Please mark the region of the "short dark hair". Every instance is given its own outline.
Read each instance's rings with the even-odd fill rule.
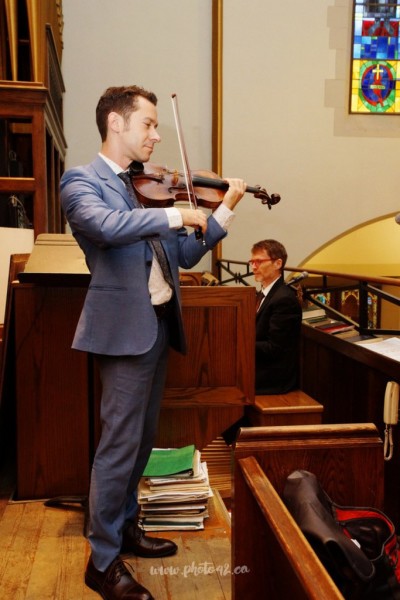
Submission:
[[[155,105],[157,105],[157,96],[152,92],[150,92],[139,86],[131,85],[132,86],[109,87],[100,98],[96,108],[96,122],[100,133],[101,139],[104,142],[107,136],[107,120],[108,116],[111,112],[115,112],[119,114],[127,121],[131,113],[137,109],[137,100],[139,96],[143,97]]]
[[[271,239],[267,239],[258,242],[253,245],[251,252],[254,253],[257,251],[262,250],[266,251],[269,257],[275,260],[281,258],[282,262],[281,272],[283,272],[287,259],[287,253],[285,247],[279,242],[275,240]]]

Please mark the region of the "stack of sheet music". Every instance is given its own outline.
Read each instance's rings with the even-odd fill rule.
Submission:
[[[313,307],[303,308],[303,317],[302,315],[303,322],[311,326],[315,329],[334,335],[338,338],[349,339],[355,337],[359,333],[355,330],[355,326],[346,322],[333,319],[328,317],[324,308]]]
[[[317,325],[324,323],[327,323],[331,320],[327,316],[326,312],[324,308],[320,308],[314,305],[303,309],[302,313],[302,317],[303,321],[312,326]]]
[[[183,530],[204,530],[204,519],[208,517],[208,499],[213,495],[210,486],[206,463],[201,461],[201,453],[192,445],[174,449],[153,449],[151,456],[139,485],[138,494],[138,500],[140,507],[140,518],[144,529],[148,531]]]

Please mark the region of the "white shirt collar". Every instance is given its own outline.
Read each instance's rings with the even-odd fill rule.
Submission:
[[[261,291],[264,295],[266,297],[273,286],[280,277],[282,275],[278,275],[278,277],[268,285],[267,286],[262,288]]]
[[[100,152],[98,154],[106,163],[113,171],[114,173],[118,175],[120,173],[124,171],[119,165],[104,155]]]

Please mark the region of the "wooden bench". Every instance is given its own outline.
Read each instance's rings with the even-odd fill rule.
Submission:
[[[234,491],[232,501],[232,600],[267,598],[271,600],[304,599],[332,600],[342,597],[340,593],[285,507],[281,497],[286,479],[295,469],[305,469],[315,474],[328,494],[339,504],[383,508],[383,445],[376,428],[373,424],[310,425],[246,428],[241,429],[234,445]]]
[[[248,503],[245,508],[246,513],[250,513],[254,535],[254,553],[268,552],[262,560],[269,559],[268,571],[260,571],[258,577],[266,580],[262,583],[257,582],[258,591],[253,592],[253,579],[250,588],[250,592],[246,591],[245,596],[236,590],[234,598],[265,598],[272,599],[276,598],[301,600],[305,599],[320,600],[344,599],[342,595],[319,560],[255,458],[251,456],[239,460],[239,466],[248,489]],[[244,566],[236,567],[237,572],[236,581],[240,580],[240,570],[250,568],[248,562]],[[266,590],[259,595],[260,585]],[[259,543],[260,537],[262,541],[261,548]]]
[[[246,413],[252,426],[267,426],[286,425],[309,424],[318,424],[322,422],[322,416],[323,406],[307,394],[301,390],[294,390],[285,394],[271,395],[256,395],[254,405],[246,407]]]

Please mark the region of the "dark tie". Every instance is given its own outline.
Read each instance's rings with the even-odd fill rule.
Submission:
[[[159,240],[151,240],[149,242],[160,266],[165,280],[172,289],[174,289],[174,284],[168,261],[163,246]],[[130,197],[136,209],[137,208],[144,208],[139,202],[134,192],[130,177],[128,172],[122,172],[117,175],[122,179],[125,184]]]
[[[257,313],[260,307],[261,303],[264,298],[264,295],[262,291],[258,291],[256,294],[256,313]]]

